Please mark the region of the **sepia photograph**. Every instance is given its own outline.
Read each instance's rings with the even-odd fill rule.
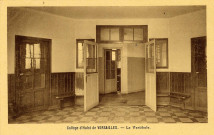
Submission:
[[[214,98],[211,76],[214,76],[211,65],[214,65],[211,46],[213,41],[210,32],[213,27],[209,17],[211,6],[206,3],[180,4],[134,4],[105,3],[86,4],[74,3],[53,3],[49,1],[41,1],[26,3],[0,2],[0,24],[2,33],[0,37],[2,42],[0,51],[1,61],[0,83],[1,87],[0,107],[0,133],[11,134],[28,134],[24,131],[36,133],[57,134],[63,133],[68,134],[91,134],[95,132],[100,135],[122,133],[143,135],[160,133],[160,131],[167,131],[171,133],[178,132],[178,134],[198,134],[202,132],[207,133],[214,118],[213,112],[214,108],[210,101]]]
[[[158,6],[112,7],[108,6],[100,7],[94,6],[90,7],[80,6],[75,7],[7,7],[8,73],[8,123],[69,123],[207,123],[207,76],[206,43],[206,6]]]

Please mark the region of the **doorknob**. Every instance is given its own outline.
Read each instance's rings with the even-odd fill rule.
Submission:
[[[197,75],[199,72],[196,72]]]

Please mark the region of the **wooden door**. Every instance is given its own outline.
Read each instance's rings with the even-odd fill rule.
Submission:
[[[49,100],[50,72],[50,46],[51,40],[45,39],[28,37],[20,36],[16,36],[16,66],[15,70],[16,78],[16,99],[17,111],[22,112],[45,109],[48,105]]]
[[[191,41],[191,48],[192,54],[191,59],[191,70],[193,79],[192,84],[194,90],[194,94],[196,95],[191,95],[195,97],[195,109],[198,110],[203,111],[207,111],[207,69],[206,50],[206,37],[199,37],[197,38],[192,38]]]
[[[104,56],[105,60],[105,71],[104,69],[105,75],[105,79],[104,77],[105,85],[105,93],[107,93],[116,92],[117,90],[117,68],[116,57],[117,53],[116,55],[116,50],[109,49],[105,49],[105,54],[104,52],[105,58]]]
[[[98,72],[97,67],[98,63],[97,56],[98,56],[97,51],[97,44],[93,42],[89,41],[84,41],[84,85],[84,111],[87,111],[92,108],[99,104],[99,95]]]
[[[145,90],[145,101],[146,105],[152,109],[154,111],[156,111],[157,108],[156,97],[157,99],[156,94],[156,64],[155,47],[155,40],[153,40],[145,44],[146,58],[146,72],[145,70],[146,75]]]

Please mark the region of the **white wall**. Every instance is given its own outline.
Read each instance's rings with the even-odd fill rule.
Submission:
[[[10,9],[9,7],[8,14],[8,73],[15,73],[15,35],[21,35],[25,36],[38,37],[52,39],[52,51],[51,64],[52,72],[74,72],[75,70],[75,49],[74,32],[74,28],[72,20],[67,18],[48,14],[45,14],[40,12],[27,9]]]
[[[206,36],[206,12],[205,10],[201,10],[199,11],[175,17],[169,19],[169,27],[170,31],[169,36],[169,61],[170,71],[173,72],[191,72],[191,38],[195,37]]]

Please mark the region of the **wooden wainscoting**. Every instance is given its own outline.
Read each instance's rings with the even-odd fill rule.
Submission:
[[[74,94],[75,90],[75,72],[66,72],[64,73],[51,73],[51,95],[50,93],[51,98],[50,102],[50,106],[54,106],[58,105],[58,99],[56,99],[56,96],[61,95],[67,95],[65,94],[69,95]],[[73,103],[72,101],[71,103]]]
[[[8,74],[8,114],[9,120],[12,119],[13,116],[15,116],[15,110],[16,112],[15,107],[15,102],[16,104],[15,99],[15,91],[16,93],[15,88],[15,74]]]
[[[192,80],[191,73],[175,72],[171,72],[170,75],[170,92],[176,93],[180,93],[187,94],[191,96],[186,103],[186,107],[184,108],[194,110],[194,105],[195,107],[194,103],[195,99],[194,92],[194,88],[192,86]],[[170,103],[176,106],[181,106],[176,99],[172,99],[171,97]]]
[[[170,73],[170,92],[176,92],[181,93],[188,94],[191,96],[187,102],[186,103],[186,109],[196,110],[203,111],[207,112],[207,88],[205,87],[196,87],[196,83],[195,79],[194,74],[190,73],[183,73],[177,72],[174,72]],[[171,100],[170,103],[176,103],[175,101]]]
[[[157,72],[156,75],[156,81],[157,97],[157,105],[169,105],[170,100],[169,95],[170,91],[169,76],[169,72]]]
[[[178,99],[174,98],[170,98],[169,95],[171,93],[178,93],[188,95],[190,95],[190,99],[189,97],[187,101],[186,99],[185,108],[186,109],[203,111],[207,112],[207,88],[205,87],[195,87],[196,81],[195,83],[194,76],[192,73],[176,72],[157,72],[157,97],[157,104],[160,105],[169,105],[169,104],[174,106],[183,107],[183,106]]]
[[[62,93],[67,94],[73,93],[75,90],[75,73],[73,72],[67,72],[65,73],[51,73],[51,82],[50,92],[50,97],[49,106],[47,107],[52,108],[54,108],[58,106],[58,101],[56,98],[57,95]],[[18,109],[15,107],[19,105],[16,104],[18,104],[16,98],[19,98],[16,96],[17,90],[16,92],[15,74],[8,74],[8,109],[9,117],[11,117],[16,114],[19,110],[15,110]],[[49,109],[47,108],[45,108],[45,109]]]

